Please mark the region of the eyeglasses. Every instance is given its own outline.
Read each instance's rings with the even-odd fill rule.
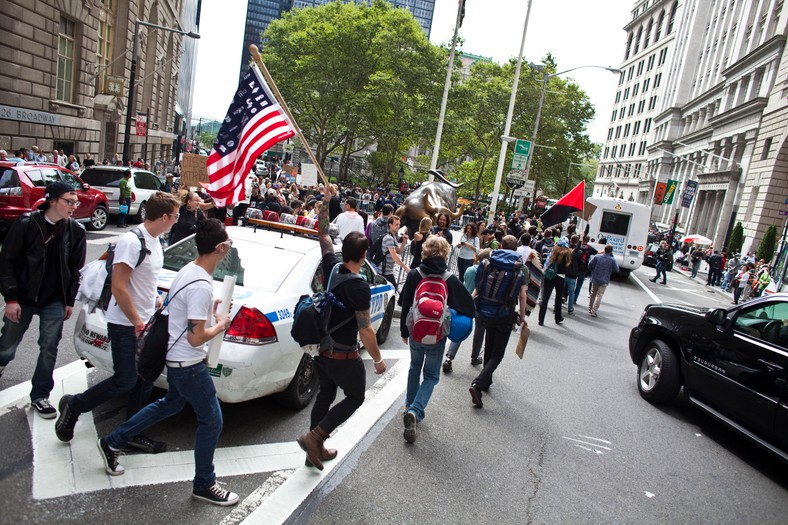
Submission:
[[[81,203],[79,202],[81,201],[75,200],[62,198],[59,200],[61,200],[71,207],[79,207]]]
[[[173,213],[175,214],[169,213],[165,214],[171,217],[171,218],[178,219],[180,214],[178,213]]]
[[[229,249],[233,244],[233,240],[228,238],[227,240],[217,244],[216,247],[216,248],[220,247],[218,246],[227,245]]]

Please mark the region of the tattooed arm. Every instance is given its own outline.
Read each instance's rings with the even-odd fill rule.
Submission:
[[[370,310],[355,311],[355,316],[359,331],[359,335],[363,345],[373,360],[376,374],[382,374],[387,368],[385,363],[382,359],[376,338],[376,333],[371,325]]]
[[[188,343],[193,347],[199,347],[212,339],[217,335],[228,329],[231,323],[230,315],[215,314],[216,324],[210,327],[206,328],[206,320],[195,320],[189,319],[187,322],[187,328],[186,335]]]
[[[327,184],[323,200],[323,204],[320,208],[318,216],[318,233],[322,256],[334,252],[333,242],[329,234],[329,202],[332,196],[336,194],[336,187],[331,184]]]

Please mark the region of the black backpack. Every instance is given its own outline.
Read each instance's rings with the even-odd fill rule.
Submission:
[[[98,307],[105,311],[109,307],[112,294],[111,288],[115,250],[116,244],[110,244],[105,255],[106,262],[105,266],[107,273],[103,286],[102,291],[97,304]],[[137,235],[141,245],[141,249],[135,268],[139,267],[145,259],[151,252],[147,247],[142,231],[137,227],[129,230]]]
[[[332,327],[328,327],[334,307],[346,309],[345,305],[332,292],[341,284],[355,278],[363,278],[359,275],[354,273],[338,273],[342,263],[336,263],[329,275],[325,291],[301,296],[294,309],[293,322],[291,329],[291,337],[302,347],[308,347],[312,345],[319,345],[319,352],[335,349],[349,350],[353,348],[335,342],[331,336],[332,333],[349,322],[354,317],[350,317]]]
[[[169,314],[164,312],[171,301],[184,289],[192,284],[201,281],[211,283],[205,279],[197,279],[188,283],[176,291],[172,296],[168,296],[160,308],[156,310],[138,336],[137,340],[136,361],[137,372],[139,377],[150,383],[154,382],[161,374],[165,366],[167,353],[183,336],[189,327],[185,328],[172,344],[168,346],[169,338],[168,324]]]
[[[581,244],[576,248],[577,258],[577,267],[578,274],[584,274],[587,272],[589,259],[588,249],[587,245]]]
[[[386,254],[383,248],[383,241],[386,236],[391,236],[390,232],[387,233],[379,237],[374,243],[371,250],[371,255],[370,259],[376,266],[381,274],[385,273],[386,258]]]

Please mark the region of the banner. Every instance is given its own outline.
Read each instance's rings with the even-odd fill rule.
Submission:
[[[137,113],[136,122],[136,136],[147,136],[147,115],[143,113]]]
[[[678,180],[668,179],[667,184],[666,190],[665,192],[664,203],[669,205],[673,203],[673,199],[678,185]]]
[[[180,188],[199,187],[201,183],[208,183],[209,179],[206,167],[207,156],[189,153],[183,153],[181,161],[181,173]]]
[[[681,206],[684,207],[689,208],[696,192],[697,191],[698,183],[699,182],[691,180],[687,181],[682,199]]]
[[[655,189],[654,200],[654,205],[662,205],[664,200],[667,184],[663,182],[658,182]]]

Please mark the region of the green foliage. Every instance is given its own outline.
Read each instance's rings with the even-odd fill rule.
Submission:
[[[777,229],[775,225],[770,225],[767,229],[761,242],[757,252],[757,256],[758,260],[762,259],[768,263],[770,263],[774,255],[776,245],[777,233]]]
[[[217,133],[211,133],[206,131],[202,131],[199,136],[199,140],[202,146],[207,149],[210,149],[213,145],[216,139]]]
[[[732,231],[728,245],[728,253],[740,252],[743,244],[743,227],[741,222],[737,222]]]

